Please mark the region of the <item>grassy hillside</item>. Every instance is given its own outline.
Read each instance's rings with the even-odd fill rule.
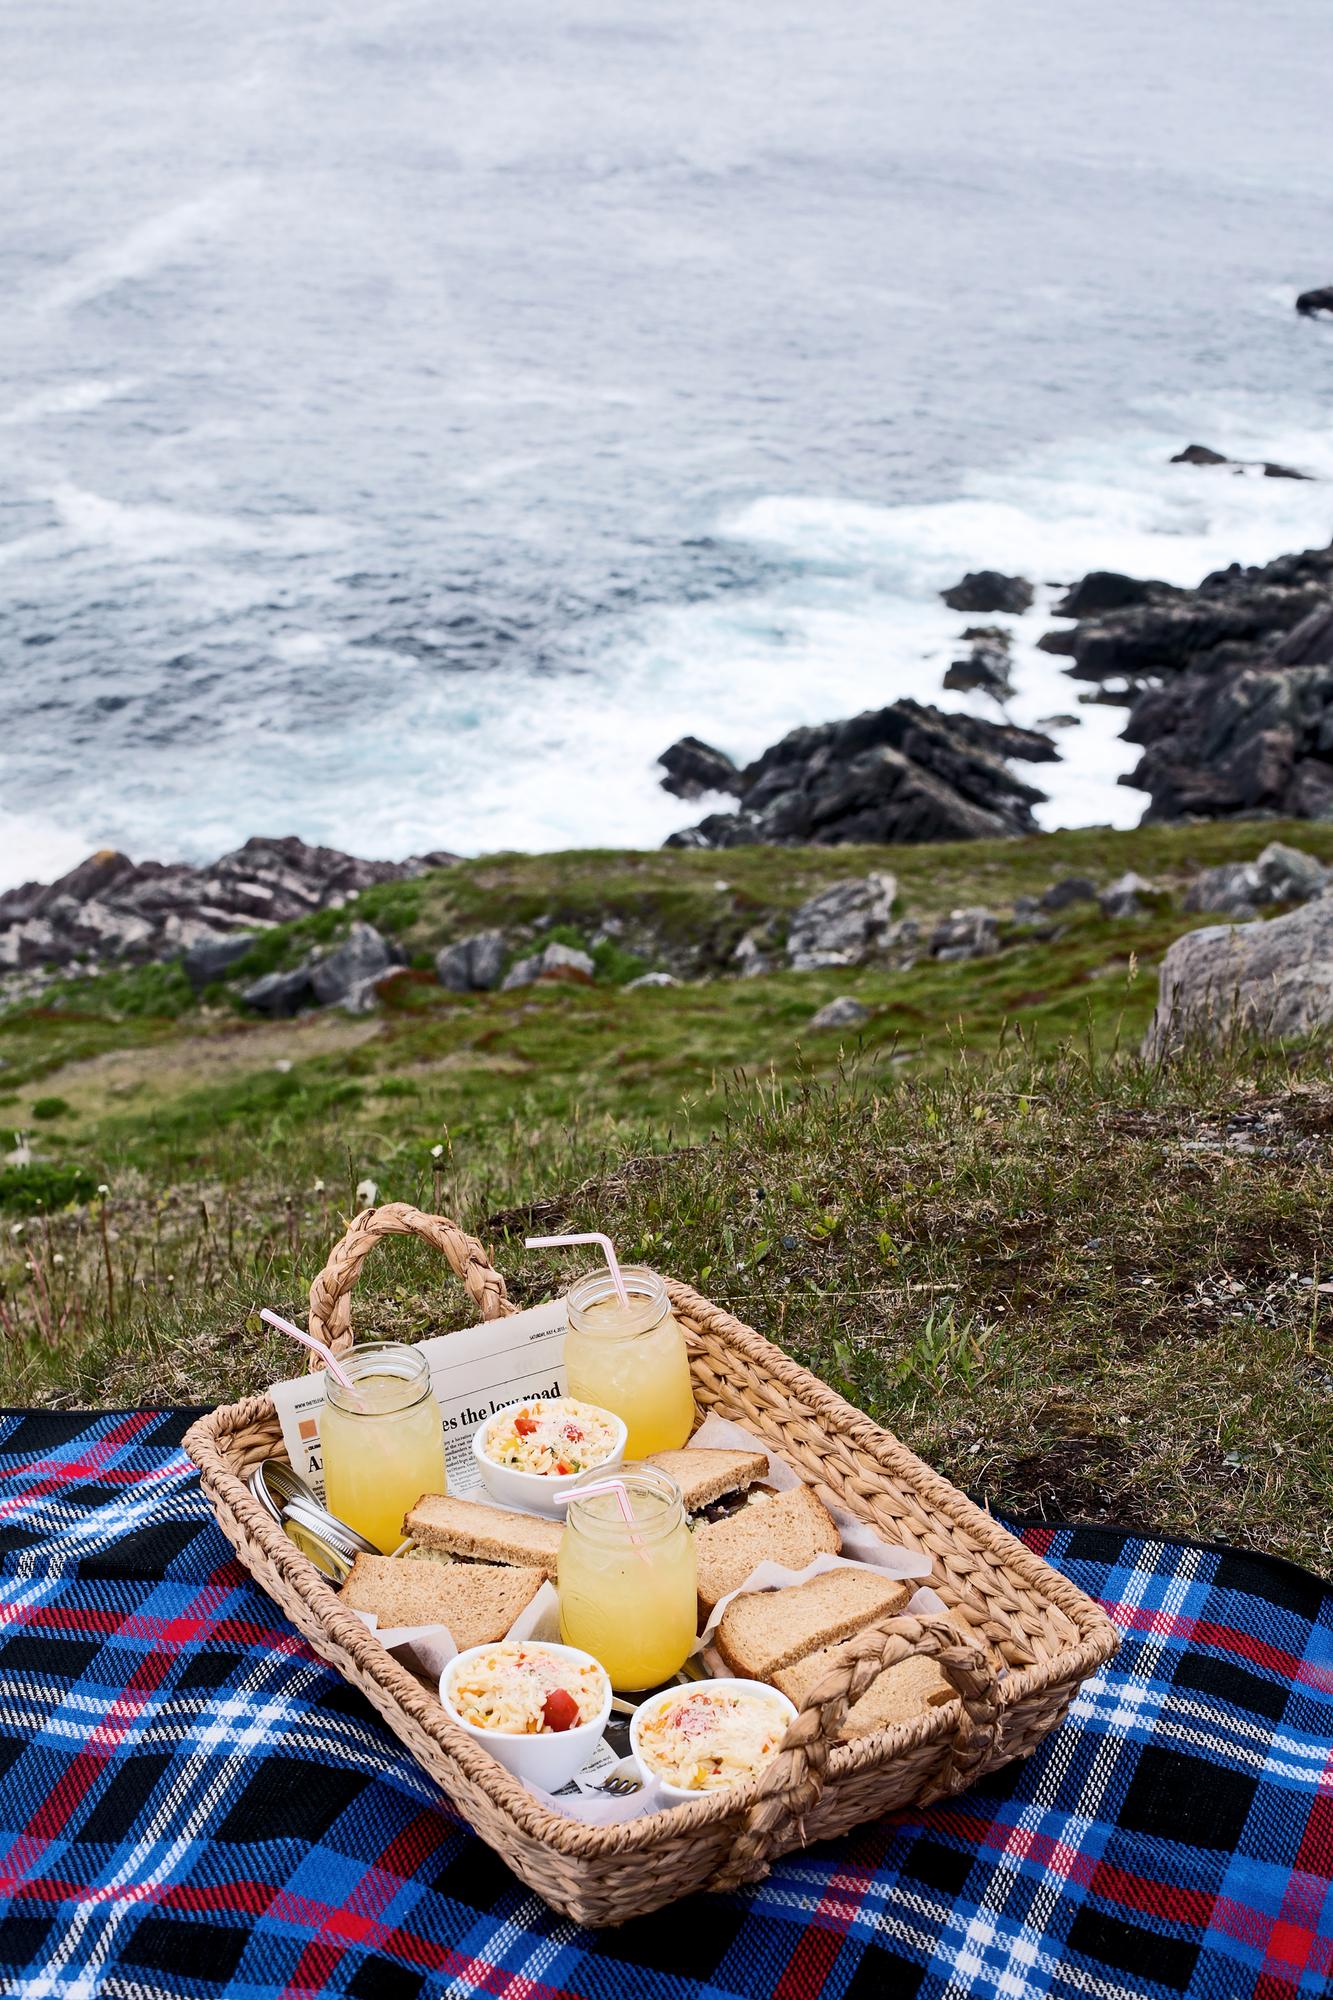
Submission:
[[[1000,910],[1071,871],[1105,882],[1131,867],[1167,887],[1282,836],[1333,863],[1333,828],[1264,824],[1101,831],[930,849],[497,856],[363,895],[354,913],[398,933],[415,968],[394,979],[376,1016],[256,1023],[217,992],[199,1006],[174,967],[66,984],[0,1017],[0,1119],[29,1136],[35,1164],[0,1172],[0,1310],[12,1400],[215,1400],[292,1371],[253,1319],[260,1302],[295,1310],[363,1184],[453,1212],[490,1242],[525,1302],[543,1296],[568,1268],[520,1249],[527,1216],[612,1225],[626,1248],[703,1287],[824,1373],[967,1488],[1017,1510],[1114,1517],[1257,1543],[1332,1568],[1333,1464],[1321,1410],[1333,1381],[1322,1272],[1333,1098],[1318,1050],[1143,1072],[1132,1054],[1153,1007],[1160,953],[1192,921],[1169,907],[1114,924],[1081,905],[1045,940],[1012,929],[999,956],[960,964],[727,978],[628,992],[617,982],[664,958],[716,974],[747,929],[779,937],[790,910],[823,883],[878,867],[898,875],[902,910],[923,917],[975,902]],[[538,922],[597,948],[598,984],[462,996],[443,992],[426,968],[439,944],[483,926]],[[441,1274],[401,1247],[367,1273],[363,1329],[456,1324],[464,1311]],[[266,935],[251,969],[286,963],[351,920],[346,910]],[[855,1042],[808,1027],[816,1007],[846,991],[873,1010]]]

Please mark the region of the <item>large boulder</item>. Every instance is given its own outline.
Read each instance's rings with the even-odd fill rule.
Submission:
[[[1333,315],[1333,285],[1309,290],[1299,295],[1296,301],[1296,311],[1304,316]]]
[[[861,1025],[870,1018],[869,1009],[852,996],[844,995],[834,999],[818,1010],[811,1018],[809,1025],[811,1029],[820,1031],[847,1028]]]
[[[688,735],[674,742],[658,759],[666,774],[660,781],[663,789],[682,799],[691,801],[713,792],[735,793],[739,787],[739,769],[730,757],[694,736]]]
[[[323,1006],[339,1005],[349,1012],[358,1013],[367,1011],[373,1006],[376,986],[398,963],[395,952],[384,937],[372,925],[357,922],[352,924],[346,936],[336,949],[311,968],[310,981],[317,1003]]]
[[[509,991],[539,982],[560,982],[570,984],[591,984],[595,977],[595,962],[587,953],[559,942],[551,942],[540,952],[517,962],[503,980],[502,990]]]
[[[893,904],[897,893],[896,877],[886,873],[873,873],[863,878],[837,883],[811,897],[796,910],[789,924],[787,940],[788,959],[794,970],[807,970],[860,964],[883,948],[890,934]]]
[[[249,952],[255,942],[255,934],[242,932],[228,935],[211,933],[191,945],[184,954],[182,962],[187,978],[196,992],[224,978],[234,965]]]
[[[991,570],[967,573],[959,583],[939,593],[946,605],[956,611],[979,614],[1001,613],[1017,615],[1027,612],[1034,600],[1035,592],[1032,583],[1020,576],[1010,576]]]
[[[289,971],[277,971],[263,976],[243,989],[239,996],[243,1005],[272,1018],[288,1018],[317,1003],[311,979],[311,963],[307,961]]]
[[[496,929],[466,936],[443,948],[435,957],[436,978],[446,990],[461,992],[494,990],[501,982],[507,948],[504,933]]]
[[[1170,945],[1160,969],[1158,1005],[1144,1043],[1144,1056],[1156,1061],[1177,1052],[1191,1040],[1223,1041],[1236,1031],[1271,1039],[1311,1032],[1333,1021],[1333,898],[1321,896],[1289,914],[1267,921],[1209,927],[1186,934]]]

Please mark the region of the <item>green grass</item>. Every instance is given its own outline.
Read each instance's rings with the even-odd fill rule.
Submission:
[[[1333,1100],[1324,1051],[1228,1051],[1158,1073],[1136,1061],[1165,946],[1196,920],[1164,906],[1117,924],[1080,905],[1044,940],[1011,928],[997,957],[959,964],[701,979],[669,989],[624,990],[630,967],[681,952],[715,975],[746,928],[774,925],[826,881],[884,866],[899,875],[900,907],[922,917],[978,901],[1001,909],[1065,872],[1105,881],[1129,867],[1175,888],[1200,867],[1251,856],[1277,836],[1333,861],[1333,827],[1228,824],[925,849],[490,857],[385,890],[260,940],[272,964],[330,938],[354,914],[397,927],[414,962],[467,930],[548,920],[533,938],[588,942],[614,917],[595,984],[454,996],[419,968],[396,976],[375,1019],[258,1023],[193,1001],[174,967],[68,983],[0,1017],[6,1124],[29,1132],[37,1164],[0,1170],[0,1313],[12,1399],[194,1401],[233,1396],[293,1367],[254,1317],[263,1302],[294,1313],[356,1202],[358,1184],[456,1214],[491,1242],[523,1303],[543,1297],[576,1266],[521,1250],[527,1227],[610,1226],[624,1249],[701,1286],[827,1377],[965,1488],[1009,1510],[1118,1520],[1278,1549],[1325,1570],[1333,1566],[1333,1452],[1323,1414],[1333,1376],[1322,1247],[1328,1233]],[[415,1332],[463,1321],[464,1301],[420,1250],[379,1250],[358,1290],[358,1325]],[[854,993],[872,1012],[855,1037],[811,1031],[813,1011],[840,992]]]

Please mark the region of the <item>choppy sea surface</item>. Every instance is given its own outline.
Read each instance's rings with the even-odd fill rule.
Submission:
[[[1329,540],[1333,489],[1167,465],[1188,440],[1333,475],[1333,329],[1295,317],[1295,291],[1333,278],[1327,105],[1333,26],[1328,0],[1115,0],[727,0],[380,0],[172,0],[16,0],[0,21],[0,885],[63,868],[97,845],[202,860],[256,831],[295,832],[367,854],[655,842],[699,813],[659,791],[654,756],[685,729],[749,757],[786,729],[909,694],[934,701],[963,623],[936,595],[969,567],[1013,568],[1054,587],[1097,565],[1195,583],[1208,568]],[[1058,661],[1035,652],[1042,608],[1019,621],[1017,721],[1076,712],[1048,785],[1047,825],[1137,820],[1117,711],[1078,707]]]

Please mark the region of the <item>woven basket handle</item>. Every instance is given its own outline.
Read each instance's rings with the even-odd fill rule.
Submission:
[[[413,1235],[434,1246],[446,1259],[480,1310],[483,1321],[512,1314],[516,1309],[508,1298],[504,1279],[494,1268],[484,1247],[447,1218],[427,1214],[406,1203],[389,1203],[357,1215],[310,1287],[309,1331],[339,1354],[352,1346],[351,1294],[366,1258],[375,1244],[388,1235]],[[310,1364],[312,1371],[324,1367],[321,1358],[312,1354]]]
[[[991,1753],[999,1717],[994,1677],[985,1653],[945,1619],[905,1615],[865,1629],[848,1643],[848,1653],[811,1690],[746,1818],[728,1862],[708,1886],[725,1891],[764,1877],[794,1823],[803,1844],[803,1822],[822,1794],[829,1756],[848,1711],[882,1671],[912,1656],[934,1657],[962,1701],[962,1718],[947,1746],[941,1767],[919,1792],[915,1803],[922,1806],[966,1786]]]

